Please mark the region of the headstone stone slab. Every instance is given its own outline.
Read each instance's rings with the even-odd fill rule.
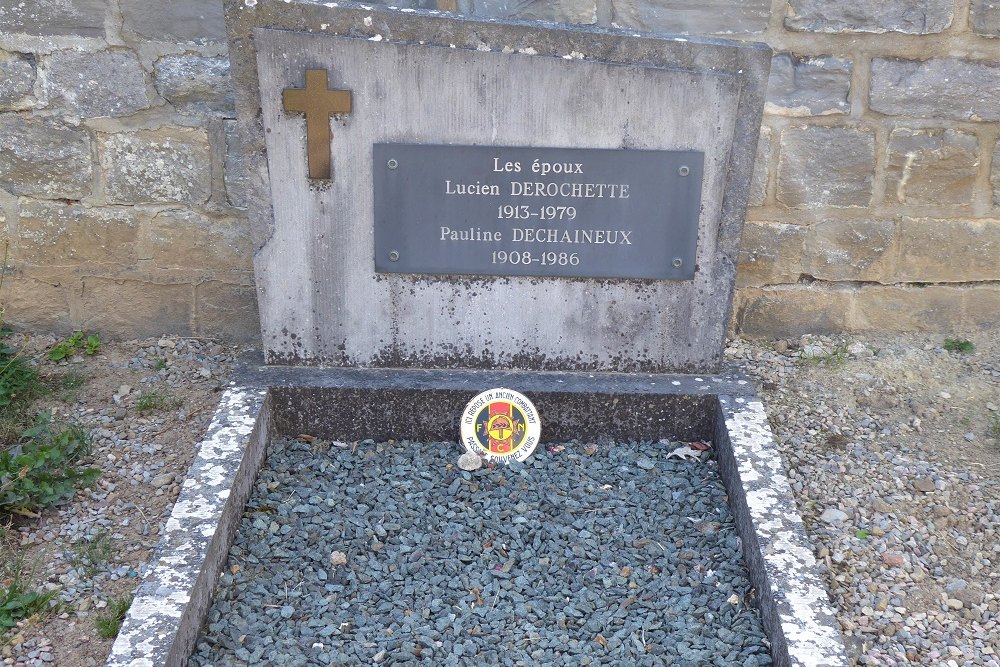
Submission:
[[[346,3],[328,6],[292,0],[229,0],[226,5],[240,131],[248,167],[246,196],[257,244],[255,262],[265,356],[268,363],[369,367],[498,368],[672,372],[710,372],[719,367],[732,300],[733,280],[770,60],[768,47],[707,39],[675,38],[587,28],[545,26],[463,19],[431,12],[387,10]],[[705,156],[694,275],[690,280],[611,279],[478,275],[387,274],[375,272],[373,145],[381,143],[703,152]],[[308,180],[304,119],[282,110],[282,90],[303,87],[305,69],[327,69],[330,89],[352,91],[353,112],[332,118],[331,180]]]

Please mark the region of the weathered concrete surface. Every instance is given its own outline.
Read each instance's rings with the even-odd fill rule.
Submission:
[[[773,56],[767,93],[766,113],[785,116],[807,116],[841,114],[850,113],[849,97],[852,67],[851,61],[831,57],[813,58],[799,58],[789,53],[780,53]]]
[[[789,0],[786,11],[785,27],[792,30],[832,33],[876,33],[895,32],[911,34],[940,33],[952,23],[954,7],[952,0]]]
[[[356,9],[329,9],[313,5],[262,0],[251,8],[235,1],[228,5],[237,47],[232,55],[244,149],[251,162],[249,210],[258,232],[257,277],[265,348],[271,362],[371,366],[563,368],[618,370],[704,370],[720,362],[742,218],[748,194],[769,55],[768,49],[692,39],[673,40],[588,30],[561,30]],[[376,275],[372,269],[373,219],[371,193],[370,146],[377,141],[480,145],[486,136],[493,145],[702,150],[707,154],[694,281],[612,281]],[[302,118],[282,112],[279,92],[301,83],[303,69],[316,61],[339,63],[331,72],[330,86],[352,90],[356,110],[334,125],[333,180],[326,188],[308,188]],[[504,320],[502,330],[467,326],[469,312],[519,313]],[[323,36],[258,28],[263,27],[325,31]]]
[[[876,58],[872,62],[870,105],[874,111],[893,116],[912,116],[926,118],[944,118],[957,120],[1000,121],[1000,109],[995,92],[1000,86],[1000,61],[977,61],[952,58],[935,58],[924,61]]]
[[[616,26],[635,28],[651,31],[676,34],[749,36],[758,35],[767,28],[771,11],[771,3],[767,0],[745,0],[737,3],[727,0],[702,0],[695,2],[684,0],[612,0],[612,23]]]
[[[771,141],[772,133],[771,128],[764,126],[761,130],[755,155],[753,173],[750,186],[748,206],[758,206],[763,205],[766,199],[770,170]]]
[[[781,152],[778,170],[777,199],[790,208],[813,208],[822,206],[841,207],[868,207],[872,196],[874,176],[874,134],[867,129],[857,128],[805,126],[793,127],[781,131]]]
[[[92,189],[91,140],[86,130],[69,126],[54,119],[9,114],[0,116],[0,188],[14,195],[24,195],[47,199],[80,199],[90,194]]]
[[[893,131],[890,137],[888,148],[886,198],[902,204],[939,205],[967,208],[972,207],[979,168],[979,147],[976,135],[951,129],[916,130],[901,128]]]
[[[120,50],[97,52],[82,52],[74,50],[56,51],[44,61],[46,72],[44,86],[50,105],[65,109],[68,113],[84,117],[128,116],[151,105],[146,90],[145,74],[137,57],[132,51]]]
[[[206,130],[193,128],[164,127],[157,130],[146,130],[99,135],[100,162],[105,174],[105,195],[109,203],[183,202],[190,204],[204,203],[209,197],[211,184],[210,149]]]

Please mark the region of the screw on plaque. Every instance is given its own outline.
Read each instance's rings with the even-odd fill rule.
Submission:
[[[388,256],[389,260],[394,262],[399,260],[400,255],[398,251],[394,250],[389,252]]]
[[[684,177],[689,175],[690,171],[689,167],[685,165],[684,165],[680,167],[679,166],[678,172],[680,176]]]
[[[681,258],[674,258],[672,262],[673,267],[678,268],[682,267],[683,261]]]
[[[398,166],[398,161],[395,159],[389,159],[387,163],[388,168],[392,170],[396,169]]]

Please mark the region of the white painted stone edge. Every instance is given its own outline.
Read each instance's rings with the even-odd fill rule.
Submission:
[[[729,442],[719,443],[725,438],[717,431],[721,472],[726,480],[743,545],[745,559],[753,582],[757,589],[762,616],[771,639],[774,664],[807,667],[847,667],[849,663],[837,619],[815,559],[811,542],[796,507],[794,497],[762,403],[754,398],[719,396],[722,417]]]
[[[222,519],[248,445],[254,437],[267,439],[266,424],[261,424],[262,410],[267,393],[265,389],[233,385],[224,392],[205,436],[190,467],[179,496],[164,527],[151,568],[140,585],[106,663],[106,667],[158,667],[171,664],[183,664],[188,656],[176,656],[178,634],[197,633],[200,628],[183,628],[189,602],[194,598],[211,598],[213,591],[201,589],[214,587],[217,572],[205,572],[211,550],[221,548],[225,557],[230,541],[225,535],[216,540],[216,534],[224,525]],[[253,478],[257,472],[242,470]],[[237,511],[237,517],[242,514],[242,501]],[[200,622],[201,618],[187,622]]]

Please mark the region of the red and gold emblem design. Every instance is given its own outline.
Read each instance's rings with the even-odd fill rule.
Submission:
[[[522,461],[532,453],[539,440],[540,428],[537,412],[531,402],[521,394],[512,390],[498,388],[481,393],[471,400],[463,414],[461,430],[463,443],[468,451],[474,452],[485,458],[495,460],[513,460]]]

